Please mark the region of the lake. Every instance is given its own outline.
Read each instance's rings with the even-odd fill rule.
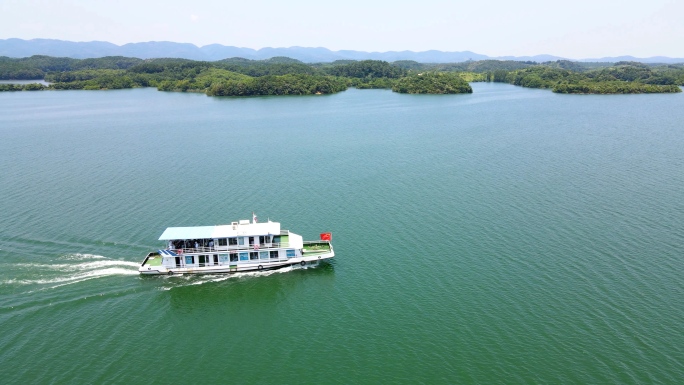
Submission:
[[[473,95],[403,95],[384,90],[351,90],[333,95],[294,97],[213,98],[201,94],[167,93],[154,90],[0,92],[0,363],[5,383],[408,383],[684,383],[684,94],[622,95],[561,95],[502,84],[473,83]],[[314,268],[230,275],[139,277],[136,269],[146,253],[165,244],[157,240],[166,227],[225,224],[250,217],[253,212],[313,241],[322,232],[332,232],[336,259]]]

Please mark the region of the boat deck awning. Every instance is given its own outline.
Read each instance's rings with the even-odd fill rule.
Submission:
[[[230,225],[208,226],[180,227],[170,227],[166,229],[158,240],[175,240],[202,239],[223,238],[241,236],[276,235],[280,235],[280,223],[276,222],[266,222],[264,223],[257,223]]]
[[[212,238],[213,231],[215,226],[202,226],[198,227],[173,227],[167,228],[164,232],[160,237],[159,240],[169,240],[192,239],[205,239]]]

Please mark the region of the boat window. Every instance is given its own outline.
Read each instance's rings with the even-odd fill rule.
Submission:
[[[225,238],[219,238],[218,241],[218,246],[227,246],[227,239]]]
[[[291,249],[288,249],[286,254],[288,258],[295,257],[295,250]]]
[[[239,237],[237,238],[238,242],[239,245],[243,245],[245,244],[244,237]]]
[[[256,260],[260,257],[258,255],[259,253],[257,252],[251,252],[249,253],[250,257],[250,260]]]
[[[231,253],[230,254],[230,261],[232,262],[236,262],[238,261],[238,257],[237,253],[233,253],[235,252]]]
[[[219,263],[218,259],[218,255],[216,254],[214,254],[213,257],[213,261],[214,265],[218,265]]]
[[[274,236],[273,239],[273,243],[280,243],[280,238],[281,240],[280,236]]]
[[[237,245],[237,238],[233,238],[235,237],[231,238],[228,238],[228,244],[229,246],[233,246]]]
[[[269,258],[269,254],[268,251],[261,251],[259,252],[260,258],[261,259],[267,259]]]
[[[186,256],[185,259],[185,263],[186,265],[190,265],[194,264],[194,257],[192,256]]]
[[[239,255],[240,261],[245,261],[249,260],[249,256],[247,252],[240,252]]]
[[[254,245],[255,241],[255,237],[249,237],[249,244],[250,246]]]
[[[266,243],[270,243],[271,236],[267,235],[268,236],[259,236],[259,242],[262,244]]]
[[[199,267],[204,267],[205,265],[208,261],[209,260],[208,256],[204,255],[199,255]]]
[[[278,250],[271,250],[270,253],[270,258],[273,259],[277,259],[279,257],[278,252]]]
[[[229,262],[229,255],[227,254],[219,254],[219,260],[220,264],[225,264]],[[236,259],[237,261],[237,257],[236,255]]]

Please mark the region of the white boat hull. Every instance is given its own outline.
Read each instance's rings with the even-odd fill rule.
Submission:
[[[199,267],[178,267],[178,268],[163,266],[146,266],[144,261],[138,272],[143,275],[158,275],[191,274],[216,274],[268,270],[276,269],[291,266],[305,266],[314,265],[321,261],[334,258],[334,251],[331,247],[330,252],[322,254],[319,253],[314,255],[291,258],[286,260],[270,261],[253,261],[230,265],[214,265]]]

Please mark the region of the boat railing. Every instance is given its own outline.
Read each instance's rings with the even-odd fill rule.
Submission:
[[[273,242],[273,243],[242,245],[220,246],[184,248],[166,248],[179,254],[226,253],[234,252],[257,251],[263,251],[282,248],[286,248],[290,247],[289,242],[283,242],[277,243]]]
[[[329,251],[333,248],[332,247],[329,241],[325,240],[327,241],[304,241],[303,244],[303,248],[304,248],[306,252],[325,252]]]
[[[320,240],[316,241],[303,241],[304,246],[305,245],[322,244],[330,244],[330,241],[324,240]]]
[[[208,254],[236,252],[255,251],[265,251],[274,249],[289,248],[291,244],[288,242],[274,242],[270,243],[243,245],[217,246],[190,248],[175,248],[167,249],[177,253],[178,254],[200,254],[204,253]],[[322,244],[329,244],[329,241],[304,241],[303,246]]]

